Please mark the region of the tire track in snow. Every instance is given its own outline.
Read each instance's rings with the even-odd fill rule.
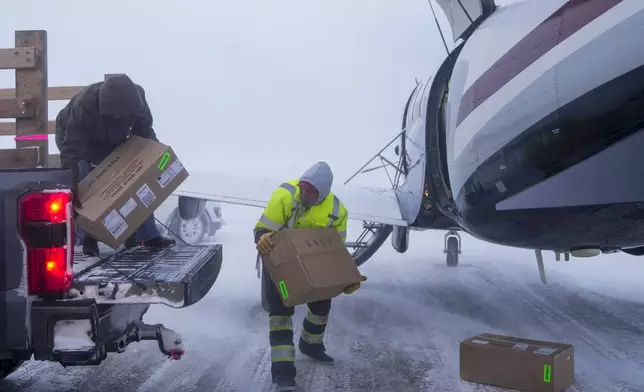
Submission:
[[[241,329],[245,332],[235,339],[236,350],[231,352],[230,360],[226,362],[225,370],[221,379],[217,382],[213,379],[211,385],[215,386],[214,391],[225,391],[232,386],[234,391],[246,391],[261,390],[269,387],[270,373],[270,354],[268,335],[268,317],[257,301],[242,301],[238,306],[244,316],[239,322],[243,325]],[[248,373],[250,369],[254,369],[250,378]]]
[[[643,346],[640,339],[643,323],[635,317],[623,318],[624,310],[614,315],[613,308],[628,308],[633,315],[644,314],[644,305],[629,301],[608,297],[569,285],[561,285],[554,279],[547,288],[538,283],[529,283],[519,286],[509,276],[503,275],[496,275],[497,286],[510,293],[515,303],[511,303],[513,307],[520,305],[533,310],[525,315],[525,326],[522,330],[527,336],[545,340],[554,340],[571,343],[575,346],[578,386],[584,390],[593,390],[618,391],[615,386],[626,379],[628,383],[644,386],[643,376],[644,362],[641,354]],[[631,344],[624,344],[625,339]]]
[[[577,389],[586,392],[631,392],[644,390],[643,355],[641,305],[588,292],[573,285],[562,286],[555,277],[548,288],[540,287],[536,271],[525,263],[483,262],[464,257],[457,268],[447,268],[438,250],[435,257],[410,259],[385,252],[371,260],[361,269],[370,279],[352,296],[341,296],[333,301],[326,342],[329,353],[337,360],[334,366],[318,365],[297,353],[298,382],[302,390],[313,392],[428,391],[486,392],[503,390],[488,386],[467,383],[459,380],[458,349],[460,341],[475,334],[491,332],[570,342],[576,345]],[[273,391],[270,375],[270,352],[268,348],[268,316],[259,306],[259,285],[251,265],[254,259],[244,242],[244,247],[231,247],[220,278],[206,298],[188,309],[167,311],[155,306],[146,317],[146,322],[161,322],[183,334],[187,352],[181,361],[166,362],[153,341],[131,345],[125,353],[111,356],[96,368],[62,368],[59,364],[30,363],[0,384],[0,390],[10,392],[40,392],[117,390],[121,392],[184,391],[190,392]],[[296,343],[307,307],[298,306],[294,320]],[[235,260],[249,260],[244,267],[230,267]]]
[[[575,344],[578,385],[582,390],[621,391],[615,386],[626,379],[628,383],[644,386],[644,380],[641,335],[643,324],[636,316],[624,316],[630,313],[643,315],[644,305],[601,295],[569,285],[564,286],[552,281],[548,287],[521,278],[516,269],[510,269],[511,273],[492,264],[489,268],[475,270],[481,281],[490,283],[487,290],[494,294],[485,296],[496,301],[483,300],[474,292],[481,289],[480,284],[477,290],[469,286],[451,287],[455,291],[461,291],[458,296],[471,298],[483,308],[487,309],[488,314],[476,314],[482,321],[488,321],[491,315],[499,315],[501,320],[496,324],[503,326],[497,333],[523,336],[536,339],[560,341]],[[512,318],[519,319],[519,323],[507,322]],[[453,311],[463,314],[463,309],[453,308]],[[625,341],[638,342],[629,346]],[[614,308],[623,309],[614,314]],[[429,291],[437,290],[434,285]],[[437,297],[435,291],[432,296]]]
[[[378,290],[378,294],[371,293],[378,304],[389,303],[389,310],[403,311],[410,322],[408,326],[416,336],[413,343],[417,350],[421,350],[427,364],[423,380],[417,388],[409,390],[434,391],[452,390],[465,391],[477,390],[484,391],[497,390],[488,386],[476,386],[460,380],[458,368],[458,346],[462,339],[481,332],[482,325],[468,320],[436,306],[436,301],[424,291],[425,287],[430,287],[439,281],[450,280],[452,285],[459,284],[455,269],[429,263],[420,267],[414,266],[412,272],[407,264],[397,264],[384,266],[384,275],[393,277],[382,282],[385,287],[376,286],[371,289]],[[468,301],[459,301],[460,306],[470,306]]]
[[[268,317],[257,304],[243,300],[234,300],[217,304],[211,312],[225,316],[210,328],[210,334],[204,336],[204,331],[192,338],[190,352],[186,338],[186,352],[190,353],[192,360],[186,361],[188,355],[173,367],[168,369],[158,369],[137,391],[142,392],[188,390],[229,391],[260,390],[266,382],[266,372],[263,368],[268,352]],[[249,377],[249,369],[256,369],[251,373],[257,376]]]
[[[158,350],[153,342],[133,343],[127,352],[120,354],[110,354],[104,362],[97,366],[63,368],[59,363],[37,362],[30,362],[24,365],[6,381],[0,381],[0,389],[4,392],[34,391],[41,392],[60,392],[61,390],[73,392],[85,392],[89,390],[129,390],[143,383],[145,379],[141,376],[154,371],[165,359],[158,354]]]

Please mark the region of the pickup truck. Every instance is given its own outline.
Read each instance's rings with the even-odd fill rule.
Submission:
[[[71,201],[73,176],[70,171],[52,168],[0,170],[0,212],[4,223],[0,228],[0,378],[7,376],[27,360],[55,361],[64,366],[98,365],[110,353],[122,353],[130,343],[145,340],[156,340],[162,353],[173,359],[180,359],[184,353],[181,335],[160,324],[150,325],[143,322],[143,316],[152,304],[163,304],[176,308],[187,307],[201,300],[208,292],[218,277],[222,262],[222,245],[180,245],[162,250],[139,247],[125,251],[117,251],[102,259],[94,258],[89,259],[74,251],[74,214]]]

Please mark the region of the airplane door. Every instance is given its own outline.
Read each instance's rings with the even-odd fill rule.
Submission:
[[[425,116],[426,110],[427,98],[431,85],[431,79],[417,86],[409,103],[405,125],[406,125],[405,140],[405,150],[401,153],[405,154],[408,164],[408,172],[404,182],[397,190],[400,203],[402,217],[410,224],[414,222],[420,210],[423,198],[425,178],[426,154]]]

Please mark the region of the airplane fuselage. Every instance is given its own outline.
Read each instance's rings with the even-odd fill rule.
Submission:
[[[478,238],[505,245],[537,249],[566,250],[587,247],[609,250],[644,245],[644,124],[644,46],[639,42],[644,35],[644,0],[529,0],[499,8],[478,26],[465,42],[455,49],[432,78],[415,89],[406,108],[403,126],[406,130],[405,149],[411,163],[406,182],[399,191],[402,216],[414,227],[445,229],[450,226],[459,226]]]

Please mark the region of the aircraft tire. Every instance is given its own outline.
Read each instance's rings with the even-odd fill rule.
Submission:
[[[458,254],[458,247],[459,249],[458,239],[454,237],[447,238],[447,250],[446,255],[447,253],[446,263],[448,266],[453,267],[457,266],[459,261]]]
[[[379,228],[373,236],[370,242],[368,247],[359,250],[353,255],[356,265],[359,267],[372,257],[377,251],[384,243],[392,232],[393,230],[393,225],[384,225]]]

